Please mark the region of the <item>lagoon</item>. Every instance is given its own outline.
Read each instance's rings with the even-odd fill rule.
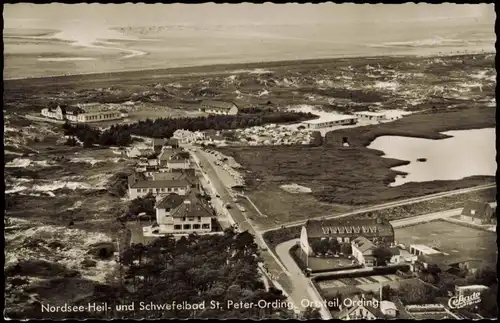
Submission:
[[[465,130],[442,132],[451,138],[436,140],[409,137],[393,136],[382,136],[375,139],[367,148],[376,149],[384,152],[384,157],[410,161],[410,164],[392,168],[393,170],[407,173],[407,175],[397,175],[395,181],[389,186],[399,186],[409,182],[422,182],[438,180],[457,180],[471,176],[495,176],[497,167],[496,161],[495,128],[481,129]],[[416,161],[424,157],[426,161]]]

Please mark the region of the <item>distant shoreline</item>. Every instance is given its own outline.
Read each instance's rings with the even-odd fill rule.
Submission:
[[[106,72],[65,74],[44,76],[13,78],[4,78],[4,82],[12,83],[18,81],[28,80],[33,81],[48,79],[58,79],[63,80],[83,76],[94,76],[127,74],[152,72],[161,73],[183,74],[184,73],[205,75],[210,74],[241,73],[236,69],[243,69],[274,68],[280,65],[293,65],[302,63],[306,64],[332,62],[350,59],[370,59],[393,58],[431,58],[454,57],[477,55],[493,55],[496,53],[490,52],[480,52],[478,53],[468,53],[432,55],[427,56],[414,54],[398,55],[385,55],[385,54],[366,56],[362,55],[358,56],[354,55],[336,56],[324,58],[309,58],[293,60],[276,60],[256,62],[247,62],[220,64],[206,64],[182,66],[177,67],[155,68],[120,70]],[[209,69],[213,69],[211,71],[201,72],[199,70]],[[151,75],[152,79],[155,76]]]

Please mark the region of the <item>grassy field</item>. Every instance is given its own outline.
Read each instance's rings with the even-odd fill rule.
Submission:
[[[388,187],[398,173],[389,168],[406,164],[409,162],[380,157],[381,152],[364,147],[377,136],[388,135],[397,135],[416,136],[437,139],[444,137],[437,131],[491,127],[495,126],[495,108],[472,108],[451,111],[425,114],[416,114],[391,123],[347,129],[328,133],[326,144],[322,147],[291,146],[287,147],[270,146],[252,147],[230,147],[218,148],[223,154],[234,157],[247,171],[246,178],[250,190],[249,194],[261,210],[278,221],[287,221],[330,213],[347,211],[350,205],[358,205],[375,204],[489,183],[495,181],[493,176],[476,176],[454,181],[436,181],[417,183],[408,183],[395,187]],[[313,194],[292,194],[284,192],[278,186],[291,183],[296,183],[312,189]],[[348,137],[352,147],[341,147],[342,137]]]
[[[434,221],[402,228],[395,229],[395,235],[398,241],[406,245],[411,244],[424,244],[433,247],[437,247],[443,252],[453,255],[479,259],[491,264],[495,264],[497,260],[496,233],[483,231],[452,223],[443,221]]]

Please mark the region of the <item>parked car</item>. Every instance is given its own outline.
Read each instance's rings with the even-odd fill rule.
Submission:
[[[232,209],[232,206],[228,203],[225,205],[226,209]]]

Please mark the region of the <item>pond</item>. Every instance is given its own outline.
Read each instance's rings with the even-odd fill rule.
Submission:
[[[479,175],[486,176],[495,176],[497,166],[496,161],[495,128],[486,128],[482,129],[464,130],[443,132],[443,134],[453,137],[437,140],[396,136],[382,136],[375,139],[367,148],[376,149],[384,152],[384,157],[410,161],[410,164],[392,168],[394,170],[404,172],[408,175],[398,175],[395,180],[390,186],[398,186],[408,182],[422,182],[438,180],[458,180],[466,177]]]

